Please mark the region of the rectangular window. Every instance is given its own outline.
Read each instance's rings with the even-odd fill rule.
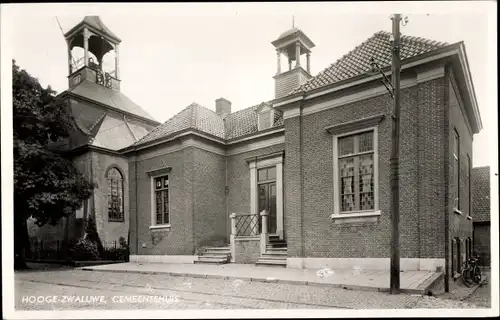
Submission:
[[[456,129],[454,131],[453,154],[453,177],[454,181],[453,186],[453,203],[454,209],[460,210],[460,141],[458,133]]]
[[[344,213],[360,211],[375,210],[374,180],[375,176],[374,159],[374,130],[369,131],[338,138],[338,161],[340,212]]]
[[[155,197],[155,209],[156,225],[170,224],[169,217],[169,179],[167,174],[166,176],[158,177],[154,178],[155,186],[155,191],[154,189]]]
[[[269,181],[275,181],[276,179],[276,166],[274,166],[272,167],[260,169],[258,171],[258,182]]]

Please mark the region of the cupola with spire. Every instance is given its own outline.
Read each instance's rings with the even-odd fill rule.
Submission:
[[[119,45],[121,41],[113,32],[104,25],[99,16],[86,16],[83,20],[66,33],[64,35],[68,48],[69,87],[71,88],[77,85],[84,80],[92,81],[108,88],[119,91],[120,87],[119,58]],[[103,66],[104,57],[114,53],[113,67]],[[83,49],[83,56],[78,58],[71,52],[75,47]]]
[[[294,22],[292,28],[284,32],[275,40],[272,43],[276,49],[277,55],[277,72],[274,77],[275,81],[275,98],[280,98],[288,94],[297,87],[305,83],[308,79],[312,77],[310,73],[310,56],[311,50],[315,45],[304,32],[295,26]],[[288,61],[288,69],[284,71],[282,69],[281,60],[281,56],[285,56]],[[304,68],[301,63],[301,57],[304,53],[306,56],[306,68]],[[294,66],[291,65],[295,62]]]

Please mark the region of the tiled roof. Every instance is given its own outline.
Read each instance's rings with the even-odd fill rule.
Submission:
[[[224,120],[214,112],[197,104],[193,103],[175,116],[156,128],[134,145],[140,144],[164,137],[185,129],[192,128],[208,133],[220,138],[229,140],[249,134],[258,132],[258,115],[256,111],[259,105],[253,106],[227,115]],[[370,58],[374,58],[381,68],[389,66],[392,60],[391,50],[389,41],[390,33],[382,31],[376,33],[371,37],[304,84],[289,93],[306,92],[365,73],[370,69]],[[401,54],[402,60],[443,47],[448,44],[425,39],[402,35],[401,40],[402,45]],[[274,127],[282,126],[284,122],[281,112],[275,112]],[[292,28],[281,35],[278,40],[300,31],[296,28]]]
[[[472,217],[474,222],[479,222],[490,221],[490,166],[484,167],[477,167],[472,169]]]
[[[138,141],[136,144],[140,144],[170,135],[176,132],[191,128],[210,134],[219,138],[224,139],[224,122],[222,118],[215,113],[215,112],[203,107],[196,103],[192,103],[173,117],[154,129],[148,134]]]
[[[302,85],[290,92],[290,94],[309,91],[353,77],[363,74],[370,70],[370,59],[374,58],[381,68],[390,66],[392,61],[392,56],[390,44],[390,37],[391,33],[383,31],[379,31],[345,55]],[[401,35],[401,47],[400,56],[401,60],[407,59],[448,45],[448,44],[417,37]]]
[[[90,81],[85,80],[73,88],[66,91],[98,102],[105,105],[145,118],[157,122],[152,116],[122,93],[118,91],[112,90],[103,86]]]
[[[137,145],[165,137],[186,129],[194,129],[214,136],[224,140],[232,139],[256,132],[258,131],[258,118],[257,109],[259,105],[254,106],[234,112],[223,118],[218,115],[213,111],[202,106],[196,103],[192,103],[173,117],[154,129],[148,134],[134,144]],[[281,113],[275,112],[273,128],[284,124]]]

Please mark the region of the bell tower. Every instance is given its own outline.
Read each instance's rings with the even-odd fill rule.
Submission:
[[[274,77],[275,81],[275,98],[279,98],[285,96],[294,89],[302,84],[312,77],[310,73],[310,56],[311,50],[315,45],[300,29],[293,27],[280,35],[277,40],[271,42],[276,49],[277,55],[277,72]],[[287,70],[282,71],[281,55],[287,58],[288,66]],[[301,61],[301,56],[305,54],[306,56],[306,68],[303,67]],[[295,62],[294,66],[291,65]]]
[[[69,88],[73,88],[81,82],[85,80],[97,83],[109,89],[120,91],[119,56],[119,45],[121,40],[104,25],[99,16],[86,16],[83,20],[65,34],[64,36],[67,43],[68,52]]]

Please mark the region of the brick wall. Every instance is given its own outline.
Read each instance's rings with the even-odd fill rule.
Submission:
[[[193,148],[187,148],[182,150],[155,156],[147,159],[139,160],[134,164],[134,158],[130,158],[129,169],[131,180],[129,192],[131,201],[130,213],[131,217],[130,222],[131,255],[159,255],[163,254],[178,255],[190,255],[194,253],[193,236],[192,184],[190,180],[193,175]],[[147,172],[167,165],[172,168],[169,174],[170,218],[171,230],[158,230],[150,231],[151,222],[151,179]],[[137,175],[135,168],[137,164]],[[141,246],[145,244],[145,249]]]
[[[130,180],[131,217],[130,222],[131,254],[148,255],[194,255],[197,248],[208,245],[219,244],[227,244],[229,240],[226,233],[225,162],[224,156],[192,146],[182,147],[182,141],[178,141],[176,151],[166,151],[162,153],[162,147],[154,147],[140,153],[137,162],[137,179],[135,169],[135,158],[131,157],[129,162]],[[164,229],[150,230],[151,223],[151,178],[146,172],[169,165],[172,169],[169,173],[170,221],[171,229]],[[136,186],[138,191],[136,201]]]
[[[382,113],[388,115],[394,102],[387,94],[303,116],[301,125],[298,117],[285,120],[286,153],[285,172],[286,197],[285,202],[286,229],[289,257],[301,256],[301,245],[304,244],[304,257],[389,257],[391,228],[390,207],[390,171],[391,125],[390,117],[386,117],[378,126],[379,182],[379,206],[382,213],[378,223],[360,223],[334,224],[329,217],[333,212],[334,196],[332,192],[333,174],[332,136],[324,130],[325,127]],[[447,171],[445,163],[449,135],[443,132],[449,126],[445,104],[448,83],[444,76],[406,88],[401,91],[400,154],[400,253],[402,258],[445,258],[445,215],[448,211],[445,200]],[[463,220],[454,230],[470,236],[468,221]],[[471,141],[465,140],[464,154],[470,151]],[[302,128],[302,145],[300,141],[300,128]],[[468,202],[467,193],[463,201]],[[301,192],[303,201],[301,205]]]
[[[284,72],[274,77],[275,81],[275,98],[285,97],[286,95],[309,79],[311,76],[307,74],[305,70],[301,68],[296,68]]]
[[[418,191],[418,205],[417,209],[419,213],[418,221],[420,258],[445,258],[445,215],[447,211],[446,204],[445,175],[445,163],[446,143],[448,135],[445,107],[445,77],[418,84],[418,104],[416,105],[419,122],[418,131],[418,156],[419,160],[418,169],[419,183],[415,186]]]
[[[221,155],[196,148],[193,150],[194,162],[194,192],[193,196],[194,206],[194,231],[194,240],[196,248],[207,245],[212,245],[216,243],[225,244],[229,244],[229,237],[226,226],[228,218],[226,211],[225,178],[225,157]]]
[[[300,117],[293,117],[295,118],[285,119],[285,152],[284,175],[284,230],[287,241],[288,253],[288,257],[304,257],[302,249],[303,244],[302,223],[302,194],[303,190],[302,186],[301,167],[301,151],[302,146],[301,141],[301,121]],[[320,236],[310,239],[314,242]]]
[[[96,185],[94,192],[94,203],[96,223],[97,230],[101,240],[110,245],[116,240],[118,244],[119,237],[123,237],[127,241],[129,226],[129,187],[128,162],[126,158],[94,151],[92,153],[92,166],[93,180]],[[124,221],[119,222],[113,221],[109,221],[108,206],[108,190],[107,171],[112,167],[118,168],[123,178],[124,214]]]
[[[448,198],[449,208],[448,212],[449,216],[449,240],[450,246],[453,245],[452,238],[460,242],[460,252],[456,252],[460,259],[461,265],[465,260],[466,238],[473,238],[473,231],[472,220],[466,218],[469,212],[469,187],[467,155],[472,159],[472,145],[473,137],[466,117],[463,110],[463,102],[453,80],[453,74],[450,69],[447,74],[445,85],[448,87],[449,123],[448,127],[449,129],[448,143],[449,149],[448,157],[449,187],[449,196]],[[456,129],[460,137],[459,158],[459,166],[460,182],[459,186],[460,198],[460,208],[462,215],[453,211],[453,197],[455,185],[455,178],[453,168],[453,139],[454,129]],[[450,269],[451,275],[451,263],[449,263]],[[450,254],[449,259],[453,259]]]
[[[479,264],[485,266],[490,266],[491,260],[491,239],[490,222],[475,222],[474,225],[473,250],[475,254],[479,255]]]
[[[333,125],[364,118],[372,115],[383,114],[392,109],[392,100],[387,94],[377,97],[345,105],[309,115],[303,117],[303,144],[302,148],[303,190],[303,227],[305,250],[305,257],[389,257],[390,249],[390,230],[391,222],[389,208],[390,191],[389,186],[390,181],[389,170],[391,123],[387,118],[381,122],[378,129],[379,179],[379,206],[382,213],[378,223],[361,223],[335,224],[329,217],[333,213],[334,197],[332,190],[333,182],[333,171],[332,136],[323,128]],[[401,92],[400,185],[400,229],[401,257],[418,257],[418,218],[416,184],[417,174],[416,169],[417,149],[415,117],[409,113],[416,104],[417,93],[416,88],[412,87]]]

